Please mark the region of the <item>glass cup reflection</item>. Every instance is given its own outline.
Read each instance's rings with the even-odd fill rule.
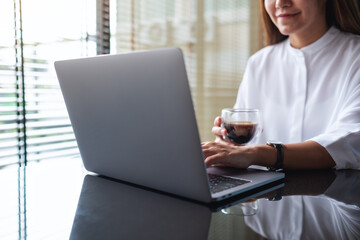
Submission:
[[[258,202],[258,200],[251,200],[232,206],[231,207],[222,209],[222,213],[229,215],[244,216],[250,216],[255,215],[258,211],[259,207]]]

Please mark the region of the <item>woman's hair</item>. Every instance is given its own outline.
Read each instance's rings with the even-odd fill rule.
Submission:
[[[359,0],[327,0],[326,5],[326,21],[329,26],[334,26],[342,31],[349,32],[355,34],[360,35],[360,6]],[[275,44],[282,41],[288,37],[280,33],[278,29],[272,21],[270,17],[266,12],[264,4],[264,0],[260,0],[260,12],[265,32],[266,44],[268,45]]]

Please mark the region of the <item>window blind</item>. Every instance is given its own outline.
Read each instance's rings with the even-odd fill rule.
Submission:
[[[183,50],[200,132],[201,137],[203,141],[214,139],[211,130],[214,118],[219,115],[222,108],[232,107],[235,102],[237,91],[243,75],[248,57],[262,46],[262,40],[259,19],[258,1],[246,0],[136,0],[130,1],[112,0],[110,6],[115,9],[111,15],[111,52],[113,53],[172,46],[177,46]]]
[[[18,162],[35,161],[52,158],[60,158],[66,156],[77,156],[79,153],[73,132],[64,103],[54,68],[54,61],[64,59],[96,55],[96,0],[82,0],[78,1],[62,0],[49,1],[43,0],[34,0],[24,1],[14,0],[1,2],[0,11],[0,23],[2,36],[0,42],[0,166]]]
[[[21,77],[16,70],[19,66],[18,66],[16,50],[14,46],[15,40],[19,37],[14,30],[16,22],[14,20],[14,16],[17,12],[14,12],[14,3],[10,1],[6,1],[1,4],[0,23],[1,34],[0,43],[0,125],[0,165],[12,163],[17,161],[19,157],[19,152],[22,152],[23,141],[22,140],[23,134],[22,130],[24,125],[18,121],[21,121],[20,110],[21,112],[20,105],[21,103],[19,97],[21,94]]]
[[[27,153],[27,160],[39,160],[52,157],[62,157],[65,155],[77,154],[77,147],[68,116],[62,100],[62,96],[56,79],[49,69],[49,60],[44,56],[26,54],[24,66],[24,72],[26,77],[25,86],[25,90],[26,110],[25,115],[26,119]],[[32,46],[30,45],[26,48],[34,48],[34,53],[39,46]]]

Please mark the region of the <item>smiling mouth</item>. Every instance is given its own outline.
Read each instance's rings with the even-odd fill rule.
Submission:
[[[297,13],[286,13],[280,14],[276,17],[282,19],[287,19],[298,15],[300,12],[295,12]]]

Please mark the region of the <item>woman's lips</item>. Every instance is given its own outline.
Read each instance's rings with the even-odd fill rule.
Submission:
[[[299,14],[301,12],[297,12],[295,13],[283,13],[278,15],[277,18],[282,19],[288,19],[293,17]]]

